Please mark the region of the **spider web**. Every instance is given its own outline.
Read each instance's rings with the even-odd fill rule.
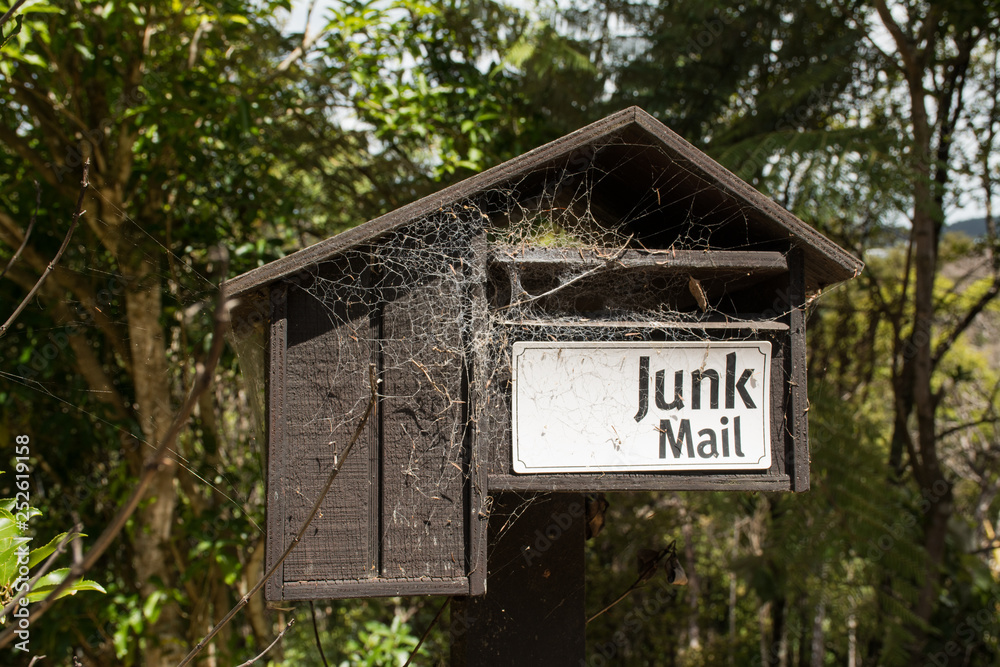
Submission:
[[[789,241],[762,240],[753,233],[753,209],[737,204],[660,147],[617,136],[577,150],[549,164],[443,206],[350,247],[283,280],[285,287],[269,296],[288,316],[284,438],[289,443],[278,472],[285,499],[280,511],[286,536],[294,534],[367,408],[370,366],[377,366],[379,400],[378,413],[330,493],[306,537],[285,562],[284,581],[393,579],[434,581],[463,576],[476,567],[463,524],[490,516],[489,477],[509,474],[511,351],[515,341],[682,341],[755,340],[784,325],[789,312],[787,278],[728,265],[713,266],[710,250],[788,253]],[[264,415],[266,326],[244,327],[236,335],[243,371],[258,398],[257,414]],[[515,511],[503,529],[509,529],[521,512]],[[354,553],[356,562],[344,564],[345,553]]]

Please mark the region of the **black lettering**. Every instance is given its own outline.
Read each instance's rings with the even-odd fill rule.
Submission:
[[[705,438],[698,445],[698,453],[701,458],[718,458],[718,453],[715,433],[713,429],[703,429],[698,432],[699,436]]]
[[[735,454],[740,457],[744,457],[744,453],[742,452],[741,445],[740,417],[735,417],[733,421],[734,423],[734,444]]]
[[[639,373],[639,406],[638,411],[634,418],[639,423],[646,415],[648,411],[648,392],[649,370],[649,356],[640,356]]]
[[[722,417],[720,421],[723,426],[721,430],[722,449],[722,453],[723,457],[729,457],[729,448],[728,429],[724,427],[728,422],[728,417]]]
[[[701,385],[703,377],[710,379],[710,409],[717,409],[719,406],[719,375],[717,371],[711,369],[707,370],[697,370],[692,372],[692,409],[701,409]]]
[[[690,424],[688,419],[681,420],[676,439],[675,439],[670,419],[661,419],[660,424],[660,437],[659,452],[661,460],[667,458],[666,449],[668,439],[670,447],[675,459],[681,457],[682,453],[682,448],[686,441],[687,456],[694,459],[694,453],[693,442]]]
[[[753,374],[753,369],[745,369],[739,380],[736,384],[736,389],[739,393],[742,400],[747,408],[754,409],[757,407],[756,406],[746,389],[746,383],[749,381]]]
[[[683,371],[675,371],[675,381],[674,398],[669,404],[665,400],[665,371],[661,370],[656,372],[655,377],[655,400],[657,408],[662,410],[681,409],[685,406],[682,398],[683,384]]]

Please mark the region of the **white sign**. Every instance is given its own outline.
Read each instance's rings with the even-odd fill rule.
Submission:
[[[516,342],[513,346],[513,468],[516,473],[600,472],[716,470],[760,470],[771,468],[769,401],[771,344],[767,342],[706,341],[702,342]]]

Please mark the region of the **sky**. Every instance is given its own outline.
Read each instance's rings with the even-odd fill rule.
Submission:
[[[947,220],[949,224],[985,216],[985,208],[981,202],[973,201],[964,201],[959,207],[953,206],[946,211]],[[292,10],[286,23],[285,30],[289,32],[300,33],[304,28],[310,0],[292,0]],[[310,27],[316,31],[322,30],[327,20],[327,9],[334,4],[334,0],[316,0],[310,20]],[[891,44],[887,42],[884,46],[891,51]],[[525,0],[514,1],[514,4],[522,4]],[[885,39],[889,39],[888,34]]]

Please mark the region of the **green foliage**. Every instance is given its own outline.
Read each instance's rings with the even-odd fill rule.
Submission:
[[[30,555],[41,560],[79,515],[90,532],[106,524],[129,491],[149,446],[138,404],[144,361],[133,357],[125,274],[139,266],[153,267],[143,280],[162,289],[163,346],[171,370],[155,379],[167,404],[177,405],[210,330],[216,243],[231,247],[231,274],[244,272],[543,143],[626,105],[639,104],[869,264],[861,278],[820,297],[810,316],[812,490],[805,495],[645,494],[612,497],[607,529],[587,547],[588,609],[600,609],[635,580],[637,551],[677,540],[692,581],[687,589],[646,586],[588,627],[591,654],[617,664],[756,664],[784,648],[791,664],[844,664],[852,641],[862,664],[899,664],[915,657],[914,632],[928,629],[927,656],[945,652],[956,637],[969,650],[969,665],[997,664],[998,561],[981,546],[996,538],[997,430],[996,304],[990,305],[941,362],[931,388],[938,392],[939,453],[956,496],[929,629],[914,619],[920,582],[927,578],[926,498],[901,455],[899,475],[892,469],[895,383],[913,327],[915,270],[904,243],[913,206],[913,140],[902,75],[885,40],[871,38],[878,14],[856,3],[593,2],[539,9],[484,0],[354,0],[332,4],[313,52],[290,58],[306,37],[281,28],[288,1],[205,3],[29,0],[0,36],[0,69],[5,93],[0,125],[0,261],[9,259],[34,208],[36,179],[43,193],[29,252],[0,284],[0,303],[16,304],[59,245],[72,209],[84,156],[93,157],[89,215],[45,291],[0,343],[0,432],[44,433],[42,507],[37,532],[60,535]],[[240,385],[235,360],[227,353],[213,388],[217,405],[202,404],[172,456],[178,471],[169,547],[174,563],[153,583],[136,580],[137,549],[147,529],[137,517],[93,572],[109,595],[60,602],[32,639],[57,661],[80,655],[97,664],[138,664],[155,644],[160,621],[183,609],[191,644],[253,581],[264,519],[264,443],[253,441],[252,397]],[[993,3],[911,5],[914,13],[933,8],[941,22],[928,95],[940,96],[948,68],[958,67],[954,37],[987,30],[963,78],[966,104],[952,107],[960,154],[932,165],[942,203],[967,199],[972,184],[996,179],[996,9]],[[323,604],[317,616],[333,664],[400,664],[438,605],[372,600]],[[944,236],[934,286],[936,346],[990,289],[987,252],[997,243]],[[216,643],[220,663],[235,664],[260,652],[274,631],[241,619]],[[281,644],[285,664],[320,664],[310,626],[300,620]],[[11,556],[28,537],[13,526],[9,506],[0,513],[0,581],[10,588]],[[447,633],[439,627],[423,650],[427,661],[447,655]],[[558,224],[537,229],[540,243],[572,243]],[[824,654],[810,661],[816,619]]]
[[[41,511],[16,498],[0,499],[0,608],[6,608],[20,593],[25,593],[21,606],[45,599],[69,574],[69,568],[60,568],[46,572],[31,585],[31,580],[38,576],[31,571],[57,550],[60,544],[86,536],[80,533],[60,533],[43,546],[30,548],[30,544],[34,538],[27,535],[30,520],[41,515]],[[84,591],[106,592],[102,586],[96,582],[81,578],[65,588],[56,599]],[[5,623],[7,619],[0,616],[0,623]]]

